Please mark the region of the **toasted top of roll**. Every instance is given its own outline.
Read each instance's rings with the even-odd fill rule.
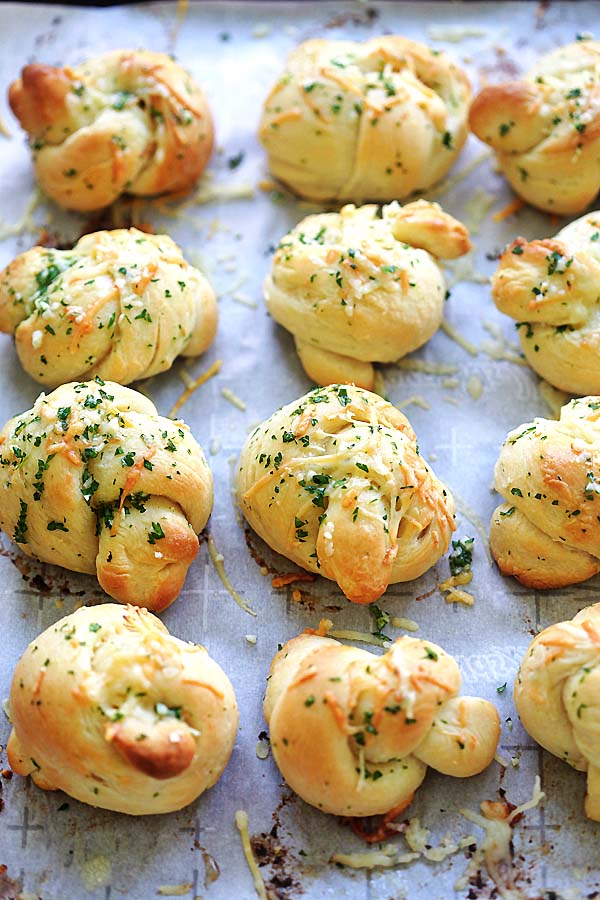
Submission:
[[[600,394],[600,342],[598,338],[600,315],[598,308],[598,283],[600,279],[600,210],[587,214],[559,231],[555,238],[529,241],[519,237],[508,246],[500,258],[498,269],[493,276],[492,287],[494,300],[499,309],[517,320],[521,344],[529,364],[546,380],[562,390],[575,394]]]
[[[189,190],[202,174],[212,149],[213,131],[211,115],[202,91],[185,70],[165,54],[127,49],[112,51],[87,61],[80,66],[59,68],[35,63],[25,66],[20,77],[10,85],[9,96],[11,108],[30,138],[37,178],[46,194],[66,208],[84,211],[106,207],[123,193],[146,196]]]
[[[0,527],[30,556],[79,572],[96,573],[103,589],[116,599],[161,611],[176,598],[199,548],[197,534],[206,525],[213,503],[213,478],[201,449],[184,423],[160,417],[151,401],[136,391],[97,378],[94,382],[70,383],[38,398],[32,409],[10,420],[0,432],[0,469],[4,486],[0,494]]]
[[[272,661],[264,705],[275,760],[287,782],[305,801],[328,813],[353,816],[368,816],[407,806],[423,779],[428,765],[444,773],[463,778],[480,772],[492,761],[500,735],[499,717],[494,705],[480,698],[458,697],[461,681],[457,662],[438,646],[427,641],[405,636],[398,639],[382,657],[313,633],[305,633],[285,644]]]
[[[500,167],[515,191],[529,203],[545,211],[568,215],[579,213],[595,198],[600,187],[600,41],[585,40],[563,46],[541,57],[523,80],[484,87],[471,104],[468,123],[476,135],[495,149]]]
[[[600,603],[579,611],[572,620],[551,625],[536,636],[530,645],[521,663],[514,687],[515,702],[524,727],[532,737],[546,749],[576,769],[588,773],[585,812],[589,818],[600,822]]]
[[[41,789],[60,789],[84,803],[133,815],[165,813],[182,808],[217,781],[229,759],[237,729],[238,714],[234,693],[228,678],[203,648],[172,637],[164,625],[144,609],[107,604],[90,608],[84,607],[47,628],[27,649],[15,668],[9,704],[13,730],[8,747],[8,759],[14,772],[30,776]]]
[[[471,246],[466,228],[435,204],[420,200],[401,207],[396,201],[384,207],[347,205],[338,213],[310,215],[281,239],[264,286],[265,301],[273,318],[294,334],[303,365],[311,378],[319,384],[349,381],[371,390],[374,382],[373,361],[389,362],[398,359],[425,343],[441,324],[446,287],[437,259],[449,259],[464,255]]]
[[[541,588],[563,587],[590,577],[600,569],[600,524],[597,507],[600,490],[600,470],[597,465],[600,454],[600,396],[592,396],[572,401],[563,407],[558,421],[537,418],[512,430],[503,444],[495,470],[495,488],[506,501],[493,515],[490,536],[492,551],[502,571],[514,575],[525,585]]]
[[[470,91],[465,72],[443,53],[434,52],[422,44],[399,36],[383,36],[361,42],[314,39],[301,44],[291,53],[284,71],[265,100],[259,135],[268,155],[271,172],[299,195],[313,200],[399,200],[436,182],[448,171],[464,144],[467,133],[466,122]]]
[[[241,452],[237,481],[238,499],[247,521],[270,546],[304,568],[336,581],[349,600],[369,604],[383,594],[390,583],[412,580],[428,570],[446,551],[453,528],[454,500],[419,455],[414,433],[406,417],[380,396],[350,385],[334,385],[314,390],[275,413],[252,433]]]
[[[23,367],[36,380],[51,388],[75,379],[84,380],[97,376],[124,384],[166,371],[179,354],[190,356],[200,354],[210,345],[216,332],[217,310],[215,295],[206,278],[186,262],[179,247],[166,235],[151,235],[132,228],[98,232],[82,237],[71,250],[58,250],[35,247],[16,257],[0,274],[0,330],[15,334],[17,351]]]

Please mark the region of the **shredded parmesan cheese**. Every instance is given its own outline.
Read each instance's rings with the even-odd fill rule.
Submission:
[[[470,395],[474,400],[478,400],[481,396],[483,392],[483,385],[480,378],[476,375],[472,375],[468,380],[467,385],[467,390]]]
[[[385,647],[389,646],[389,643],[372,634],[351,630],[339,630],[337,631],[328,631],[328,636],[335,639],[356,641],[380,647]]]
[[[248,817],[245,810],[238,810],[235,814],[235,822],[241,837],[243,852],[247,863],[253,878],[255,889],[258,897],[262,900],[268,900],[265,884],[253,854],[248,831]]]
[[[182,883],[184,884],[163,885],[158,887],[157,892],[159,895],[166,896],[184,896],[190,892],[193,887],[193,883]]]
[[[457,43],[469,38],[486,36],[488,33],[486,29],[469,26],[432,25],[427,27],[427,34],[430,40]]]
[[[527,362],[520,353],[520,349],[517,345],[509,343],[501,328],[497,323],[486,321],[482,323],[485,329],[492,337],[494,341],[484,341],[480,348],[491,358],[497,360],[503,360],[527,367]]]
[[[269,752],[269,742],[262,739],[259,739],[256,744],[256,755],[259,759],[264,760],[268,758]]]
[[[420,395],[412,395],[396,405],[397,408],[400,409],[412,404],[420,407],[425,410],[430,410],[430,405],[427,400]]]
[[[210,533],[208,536],[208,548],[211,559],[223,584],[232,597],[243,611],[253,616],[258,614],[249,606],[235,589],[225,571],[224,566],[224,557],[217,550],[213,537]]]
[[[456,575],[451,576],[438,585],[440,590],[449,594],[445,597],[446,603],[459,602],[469,606],[474,605],[475,599],[473,595],[456,587],[459,585],[464,585],[471,582],[473,576],[471,571],[464,571]]]
[[[527,900],[527,895],[516,885],[511,844],[513,834],[512,823],[524,812],[537,806],[545,797],[540,787],[540,778],[536,775],[532,799],[522,804],[509,813],[505,806],[485,801],[481,805],[483,816],[466,809],[459,809],[462,816],[485,830],[485,838],[473,857],[464,875],[455,886],[455,890],[461,890],[467,885],[469,877],[474,874],[483,862],[499,893],[503,900]]]
[[[173,406],[169,413],[169,418],[174,418],[180,409],[194,392],[203,384],[219,372],[222,366],[222,360],[217,360],[209,368],[197,378],[189,383],[186,389]],[[189,375],[182,369],[181,376],[185,384],[185,375]]]
[[[9,224],[3,220],[0,220],[0,240],[4,240],[13,236],[18,236],[27,233],[32,233],[36,231],[38,227],[33,218],[33,213],[36,209],[43,202],[43,197],[39,189],[35,188],[32,192],[25,207],[24,211],[20,219],[13,225]]]
[[[474,357],[478,355],[478,348],[455,328],[446,321],[443,320],[440,327],[443,332],[465,350],[469,354]]]
[[[419,630],[419,625],[414,621],[407,618],[399,617],[391,617],[390,624],[395,628],[401,628],[411,632],[415,632]]]
[[[10,139],[12,136],[10,131],[6,125],[1,117],[0,118],[0,134],[1,134],[6,138]]]
[[[245,402],[240,399],[233,391],[228,388],[222,388],[221,393],[224,399],[225,399],[240,410],[244,412],[247,408]]]

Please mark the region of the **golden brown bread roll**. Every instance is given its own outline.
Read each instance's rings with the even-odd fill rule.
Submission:
[[[521,345],[531,367],[550,383],[567,392],[582,395],[600,393],[600,339],[598,307],[598,285],[600,281],[600,210],[588,214],[566,226],[552,239],[528,241],[518,237],[503,253],[492,281],[492,290],[495,303],[500,310],[517,320]]]
[[[466,122],[470,91],[466,74],[448,57],[420,43],[398,36],[383,36],[360,42],[314,39],[300,44],[288,59],[287,66],[265,101],[259,135],[268,155],[271,172],[300,196],[315,200],[398,200],[427,188],[443,177],[456,159],[467,136]]]
[[[579,611],[572,620],[551,625],[534,638],[521,663],[514,687],[514,699],[524,728],[541,746],[579,771],[587,772],[587,792],[585,800],[585,813],[591,820],[600,821],[600,666],[600,603]]]
[[[500,168],[514,190],[529,203],[545,211],[568,215],[579,213],[594,200],[600,188],[600,105],[598,101],[600,85],[600,41],[585,40],[563,46],[541,57],[523,80],[484,87],[473,101],[469,115],[469,124],[474,133],[494,149]]]
[[[464,255],[471,247],[466,228],[435,204],[420,200],[402,207],[396,202],[383,207],[346,205],[340,212],[308,216],[280,241],[264,286],[265,301],[273,318],[293,333],[300,358],[309,377],[318,384],[352,382],[371,391],[374,384],[373,361],[391,362],[418,348],[432,336],[441,323],[446,289],[443,275],[436,261]]]
[[[4,489],[0,493],[0,528],[12,538],[28,556],[82,573],[96,573],[102,588],[115,599],[161,611],[177,598],[199,547],[197,535],[207,523],[213,504],[213,478],[201,449],[184,423],[159,416],[152,402],[134,390],[97,378],[94,382],[65,384],[47,396],[41,394],[32,409],[9,420],[0,433],[0,469]]]
[[[572,401],[562,408],[559,421],[538,418],[513,430],[503,444],[495,470],[495,487],[506,502],[497,508],[492,516],[490,538],[492,552],[503,574],[512,574],[523,584],[536,588],[558,588],[585,580],[600,571],[600,471],[597,467],[600,449],[600,397],[592,396]]]
[[[186,71],[165,54],[128,49],[109,52],[75,67],[58,68],[35,63],[25,66],[20,77],[10,86],[9,99],[12,110],[29,136],[37,178],[44,192],[63,207],[82,211],[98,209],[109,205],[124,192],[141,197],[189,190],[203,173],[214,142],[212,120],[203,92]]]
[[[454,527],[452,497],[419,455],[414,432],[403,414],[377,395],[351,385],[335,385],[315,390],[282,408],[255,429],[242,449],[237,476],[238,499],[243,513],[251,526],[270,547],[304,568],[337,582],[347,598],[356,603],[370,603],[380,597],[391,583],[413,580],[423,574],[445,553]]]
[[[36,380],[51,388],[75,379],[85,380],[97,376],[124,384],[168,370],[178,355],[195,356],[205,351],[214,338],[217,322],[217,307],[214,293],[206,278],[184,260],[180,249],[167,235],[150,235],[133,228],[99,232],[82,237],[71,250],[50,250],[38,246],[18,256],[0,274],[0,331],[15,334],[17,352],[24,368]]]
[[[167,813],[184,807],[217,781],[229,760],[237,729],[238,717],[236,701],[229,679],[202,647],[174,638],[156,617],[137,607],[107,604],[90,608],[83,607],[49,627],[25,651],[14,672],[9,703],[13,729],[8,746],[8,762],[15,773],[31,777],[38,787],[51,790],[61,789],[74,798],[94,806],[135,815]]]
[[[500,733],[499,717],[494,705],[480,698],[459,697],[461,678],[457,662],[436,644],[406,636],[399,638],[382,657],[317,634],[305,633],[286,643],[272,661],[264,704],[264,714],[270,730],[270,742],[277,765],[291,788],[310,804],[328,813],[349,816],[369,816],[407,807],[424,778],[428,766],[454,777],[467,777],[483,771],[493,759]]]

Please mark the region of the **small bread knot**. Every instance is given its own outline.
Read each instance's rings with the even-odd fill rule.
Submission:
[[[316,39],[303,42],[289,57],[286,69],[272,88],[264,104],[259,137],[268,154],[271,172],[300,196],[319,201],[385,201],[401,199],[417,191],[423,191],[443,177],[459,155],[467,135],[466,119],[471,90],[465,73],[443,53],[434,52],[422,44],[399,36],[384,36],[361,42]]]
[[[27,65],[8,91],[11,108],[30,138],[37,178],[44,192],[63,207],[83,211],[99,209],[110,204],[123,193],[145,196],[188,191],[202,174],[212,150],[213,130],[211,115],[202,91],[187,72],[165,54],[131,50],[116,50],[90,60],[80,66],[60,68],[36,64]]]
[[[600,530],[597,513],[598,495],[600,491],[600,422],[600,397],[592,396],[572,401],[563,407],[558,421],[539,418],[520,426],[509,433],[502,447],[495,469],[495,488],[506,501],[493,512],[490,530],[491,550],[503,574],[513,575],[526,586],[542,589],[564,587],[590,578],[600,570]]]
[[[163,624],[145,609],[106,604],[95,607],[83,607],[47,629],[27,649],[15,667],[9,703],[13,727],[8,746],[8,760],[16,774],[29,775],[41,789],[61,790],[84,803],[133,815],[167,813],[184,807],[217,781],[228,761],[237,730],[238,714],[231,682],[204,649],[171,636]]]
[[[519,237],[507,247],[501,257],[492,281],[493,298],[499,309],[516,320],[522,349],[531,367],[551,384],[569,393],[583,395],[600,393],[600,342],[597,323],[598,285],[600,278],[600,210],[587,214],[559,231],[555,238],[529,241]]]
[[[562,215],[578,214],[594,200],[600,188],[600,77],[598,64],[600,41],[585,40],[563,46],[543,56],[522,80],[484,87],[472,102],[469,115],[469,125],[475,134],[494,149],[501,170],[515,191],[530,204],[545,211]]]
[[[591,820],[600,821],[600,708],[600,603],[581,610],[571,621],[558,623],[547,628],[534,638],[521,663],[514,687],[514,699],[524,728],[541,746],[579,771],[587,772],[587,792],[585,800],[585,813]]]
[[[500,735],[499,715],[492,704],[480,698],[459,697],[460,675],[456,661],[435,644],[410,637],[400,637],[382,657],[321,636],[304,634],[288,642],[272,661],[264,707],[275,759],[288,784],[307,802],[326,812],[350,816],[366,816],[385,813],[410,803],[429,766],[457,778],[480,773],[492,761]]]
[[[204,275],[185,261],[179,247],[166,235],[152,235],[130,228],[89,234],[81,238],[70,251],[52,250],[36,247],[18,256],[0,274],[0,330],[15,335],[17,352],[24,369],[35,379],[51,389],[74,379],[87,380],[96,377],[125,384],[166,371],[178,355],[193,356],[204,352],[213,340],[217,323],[217,307],[214,292]]]
[[[436,331],[442,320],[446,286],[438,261],[464,255],[471,247],[467,230],[461,223],[444,212],[438,204],[418,200],[403,207],[396,202],[382,207],[345,205],[340,212],[308,216],[281,239],[264,286],[265,301],[273,318],[293,333],[303,367],[313,381],[322,385],[351,382],[369,390],[373,389],[375,374],[372,363],[394,361],[423,345]]]
[[[202,450],[183,423],[160,417],[151,401],[137,392],[97,377],[95,381],[66,384],[47,395],[41,394],[32,409],[10,420],[0,433],[0,463],[5,487],[0,496],[0,526],[29,556],[79,572],[96,573],[101,586],[117,600],[162,611],[178,596],[199,546],[197,535],[206,525],[213,503],[213,479]]]
[[[407,419],[387,401],[354,385],[333,385],[315,390],[278,411],[254,431],[243,448],[238,469],[237,488],[240,507],[251,526],[274,549],[303,567],[336,582],[352,602],[371,603],[383,594],[389,583],[412,580],[427,571],[446,551],[454,527],[452,498],[418,453],[415,436]]]

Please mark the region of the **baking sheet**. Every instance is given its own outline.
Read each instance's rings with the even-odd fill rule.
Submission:
[[[137,212],[158,231],[168,231],[192,261],[203,266],[220,295],[220,327],[214,346],[200,359],[184,365],[193,378],[220,358],[223,369],[188,400],[181,412],[206,451],[216,481],[215,507],[209,527],[233,583],[258,614],[254,619],[237,607],[217,576],[204,541],[181,596],[162,618],[175,635],[202,643],[232,678],[240,709],[240,731],[230,764],[217,786],[179,814],[135,819],[84,806],[60,793],[42,792],[26,779],[1,777],[0,861],[17,887],[0,894],[55,900],[86,898],[148,900],[166,886],[179,886],[180,896],[223,900],[255,896],[233,819],[236,809],[247,809],[255,852],[272,897],[320,900],[329,897],[368,899],[489,897],[494,887],[484,870],[475,884],[454,890],[469,861],[464,851],[440,864],[420,862],[392,871],[344,871],[328,863],[331,853],[365,849],[347,827],[304,804],[285,787],[271,757],[259,759],[264,680],[277,645],[327,615],[337,627],[373,631],[369,610],[348,604],[334,584],[318,579],[294,603],[290,588],[275,590],[261,565],[276,573],[294,569],[239,524],[230,495],[230,471],[251,426],[311,388],[293,350],[292,338],[269,319],[261,302],[261,283],[279,238],[314,207],[256,186],[269,175],[255,136],[261,103],[292,46],[312,36],[363,38],[394,31],[448,50],[470,71],[473,84],[515,76],[541,54],[599,23],[597,3],[265,3],[192,3],[178,24],[174,2],[96,10],[4,2],[0,11],[3,39],[0,79],[3,91],[27,61],[73,64],[113,48],[130,45],[175,53],[205,88],[215,116],[218,146],[200,190],[200,201],[164,217],[150,207]],[[457,534],[476,535],[472,608],[446,604],[435,585],[449,574],[446,559],[415,583],[391,586],[379,605],[390,614],[417,620],[422,635],[440,643],[461,662],[465,689],[496,702],[503,722],[500,755],[520,761],[504,770],[496,761],[481,776],[458,782],[430,771],[409,812],[433,831],[432,841],[482,832],[458,813],[503,790],[512,803],[530,798],[536,773],[547,796],[545,806],[528,812],[515,833],[516,869],[522,898],[594,896],[600,885],[597,863],[597,826],[583,819],[584,777],[534,745],[519,725],[511,694],[516,668],[533,632],[597,600],[598,578],[567,591],[535,592],[499,575],[471,521],[460,514]],[[411,359],[456,366],[456,373],[440,376],[382,366],[386,394],[397,405],[416,394],[431,406],[406,406],[423,453],[465,506],[486,524],[497,501],[490,488],[498,448],[509,428],[549,411],[534,373],[516,363],[492,358],[483,348],[473,357],[441,331]],[[508,344],[516,344],[514,324],[496,312],[484,279],[495,269],[491,257],[513,236],[546,237],[558,230],[547,216],[526,208],[500,224],[490,218],[513,197],[487,158],[440,198],[448,212],[476,223],[485,205],[471,270],[452,288],[445,319],[478,346],[500,345],[489,327]],[[0,698],[7,698],[13,666],[29,640],[79,605],[106,600],[94,580],[26,560],[4,535],[0,542]],[[12,132],[11,140],[0,138],[0,219],[17,233],[0,242],[0,264],[34,243],[40,231],[19,229],[34,187],[25,139],[1,100],[0,113]],[[0,336],[0,419],[30,407],[40,388],[21,371],[10,337]],[[91,216],[67,215],[42,202],[29,217],[64,241],[94,228]],[[165,415],[184,388],[179,361],[171,372],[141,384]],[[485,148],[472,137],[452,173],[478,158]],[[466,386],[473,377],[481,382],[483,393],[475,401]],[[4,748],[11,727],[0,713],[0,743]],[[228,388],[247,406],[242,411],[223,398]]]

